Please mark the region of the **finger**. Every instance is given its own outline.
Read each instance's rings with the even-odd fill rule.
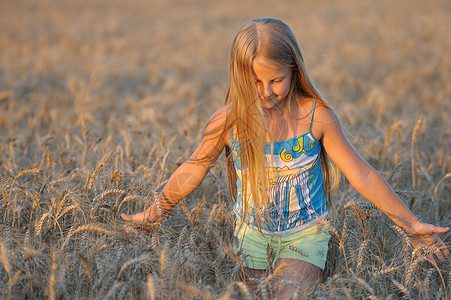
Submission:
[[[441,251],[438,248],[437,252],[434,253],[437,258],[440,261],[438,262],[444,263],[445,261],[445,260],[444,256],[443,256]]]
[[[445,233],[449,231],[449,227],[442,227],[434,226],[433,230],[431,230],[435,233]]]
[[[435,239],[436,239],[435,243],[437,247],[445,256],[449,256],[450,254],[450,252],[448,248],[444,242],[439,237],[435,235]]]
[[[145,221],[144,214],[142,213],[135,214],[129,215],[127,215],[123,213],[122,212],[121,216],[125,221],[138,222],[143,222]]]
[[[129,215],[122,213],[121,216],[125,221],[138,222],[143,220],[143,217],[139,218],[139,214],[135,214]]]
[[[445,256],[450,256],[450,252],[447,246],[442,242],[442,244],[438,247]]]
[[[122,219],[124,219],[126,221],[131,221],[131,219],[130,215],[127,215],[123,213],[121,215]]]
[[[437,263],[432,254],[431,254],[427,256],[429,261],[435,265],[437,265]]]

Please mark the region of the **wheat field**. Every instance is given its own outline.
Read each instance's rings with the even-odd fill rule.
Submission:
[[[451,226],[451,120],[451,54],[451,3],[447,1],[318,1],[270,0],[230,1],[187,0],[149,1],[104,0],[84,1],[17,0],[0,3],[0,298],[101,299],[253,299],[248,286],[235,276],[242,266],[243,256],[234,250],[233,223],[223,156],[198,189],[171,211],[160,227],[145,231],[132,228],[120,218],[120,213],[135,213],[150,205],[174,169],[190,156],[200,139],[203,126],[224,101],[228,80],[228,53],[232,39],[241,24],[251,18],[265,16],[281,18],[289,24],[297,37],[312,77],[345,124],[350,140],[358,150],[388,181],[402,200],[421,220],[444,226]],[[335,214],[327,225],[332,236],[323,281],[312,290],[305,290],[295,282],[283,282],[297,287],[297,299],[449,299],[451,294],[450,259],[439,265],[430,264],[424,255],[417,256],[403,231],[360,196],[343,178],[334,200]],[[267,277],[256,279],[260,298],[270,299],[280,287],[269,272]],[[449,233],[440,236],[449,245]]]

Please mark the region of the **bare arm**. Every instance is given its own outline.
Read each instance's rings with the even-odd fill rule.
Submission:
[[[415,247],[422,247],[427,246],[440,248],[445,256],[449,256],[449,252],[443,241],[434,234],[439,233],[447,232],[449,228],[440,227],[425,223],[420,222],[396,195],[392,189],[379,173],[360,156],[349,142],[344,135],[337,117],[329,108],[321,107],[316,114],[324,147],[328,155],[343,173],[355,189],[364,197],[375,205],[395,223],[406,231]],[[439,261],[444,261],[443,254],[439,251],[435,253]],[[434,261],[431,255],[431,260]]]
[[[226,116],[226,106],[224,106],[211,118],[206,127],[204,134],[200,143],[188,160],[175,170],[155,202],[146,211],[131,215],[121,214],[122,218],[127,221],[140,222],[146,223],[161,222],[166,214],[181,200],[192,192],[199,186],[214,163],[218,158],[225,144],[224,137],[219,129],[223,127]]]

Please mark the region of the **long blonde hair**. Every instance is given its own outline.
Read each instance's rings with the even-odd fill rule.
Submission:
[[[236,35],[231,48],[230,57],[230,81],[226,101],[228,109],[224,130],[228,130],[233,125],[235,138],[239,144],[243,188],[242,193],[242,216],[244,217],[248,214],[246,202],[252,200],[256,211],[257,224],[260,229],[262,207],[268,206],[267,184],[264,151],[265,136],[268,130],[260,100],[256,89],[252,66],[257,55],[278,63],[281,68],[288,68],[292,70],[292,80],[288,96],[289,104],[296,99],[315,98],[318,104],[330,107],[317,89],[307,71],[303,57],[295,37],[288,25],[281,20],[270,18],[252,19],[242,25]],[[338,171],[331,163],[322,146],[321,155],[321,165],[323,173],[327,207],[332,211],[331,198],[331,192],[338,181]],[[226,148],[229,189],[232,200],[236,202],[236,183],[237,175],[233,164],[230,147]],[[248,200],[249,194],[253,196]]]

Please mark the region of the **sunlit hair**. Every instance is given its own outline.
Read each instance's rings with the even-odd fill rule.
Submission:
[[[290,90],[287,96],[289,110],[297,99],[312,98],[316,99],[318,105],[330,107],[315,86],[306,69],[305,63],[296,39],[293,33],[287,24],[280,20],[271,18],[252,19],[242,25],[235,37],[230,51],[230,79],[226,102],[228,110],[224,130],[233,129],[234,138],[239,144],[242,178],[242,218],[246,217],[248,213],[246,202],[252,200],[256,211],[257,225],[261,229],[261,212],[269,205],[267,192],[267,183],[264,150],[265,137],[269,131],[266,123],[263,109],[258,95],[253,72],[253,62],[257,56],[275,62],[279,68],[288,68],[292,70]],[[327,207],[332,211],[331,198],[331,192],[338,181],[338,170],[331,164],[322,146],[321,155],[321,165],[323,172]],[[236,183],[237,175],[234,167],[230,148],[226,147],[229,189],[233,201],[236,202]]]

